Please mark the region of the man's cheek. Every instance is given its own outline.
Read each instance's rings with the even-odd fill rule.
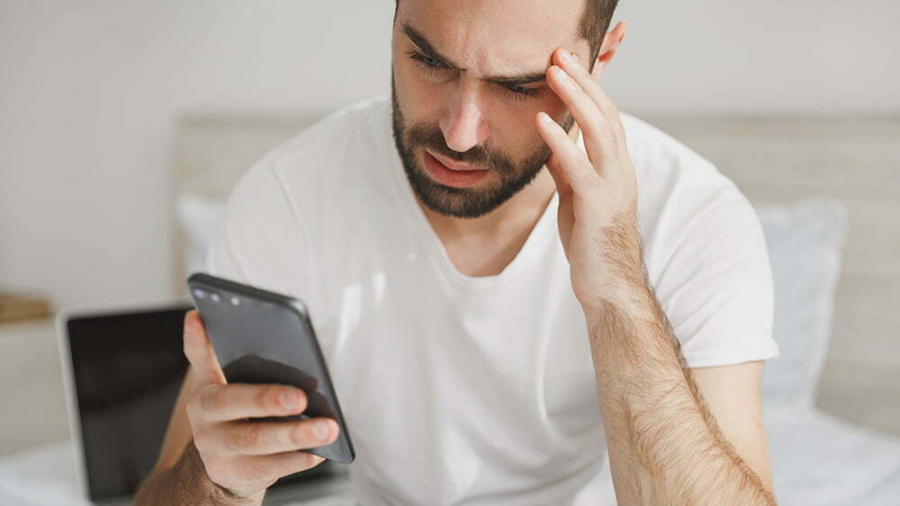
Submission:
[[[395,72],[395,84],[399,101],[404,106],[404,110],[410,112],[409,110],[416,107],[421,102],[427,87],[422,83],[417,75],[409,69],[400,69]]]

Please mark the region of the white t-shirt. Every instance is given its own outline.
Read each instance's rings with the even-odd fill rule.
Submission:
[[[595,505],[614,502],[604,432],[584,315],[571,289],[569,268],[558,234],[556,194],[514,260],[498,276],[472,277],[459,273],[416,202],[392,139],[390,97],[380,96],[338,111],[266,155],[243,176],[232,195],[208,257],[209,272],[301,298],[307,304],[358,455],[348,469],[356,498],[362,505]],[[640,225],[649,277],[691,367],[723,365],[776,357],[779,349],[772,337],[773,285],[763,232],[753,208],[733,183],[697,154],[648,124],[625,114],[621,115],[638,180]]]

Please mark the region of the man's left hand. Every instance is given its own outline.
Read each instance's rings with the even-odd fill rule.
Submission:
[[[636,175],[627,147],[623,128],[617,108],[594,78],[572,53],[560,48],[553,55],[554,64],[547,72],[547,82],[567,107],[583,134],[586,154],[558,123],[542,112],[536,116],[537,129],[553,152],[547,164],[556,184],[559,197],[558,223],[560,235],[571,269],[571,279],[576,297],[587,314],[599,311],[603,301],[623,292],[619,290],[644,281],[644,270],[638,222]]]

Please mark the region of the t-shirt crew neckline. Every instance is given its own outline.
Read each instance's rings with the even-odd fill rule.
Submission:
[[[383,117],[387,142],[383,143],[387,162],[386,166],[394,179],[395,184],[391,185],[395,190],[403,208],[402,212],[424,245],[436,258],[437,262],[452,283],[460,289],[480,291],[498,288],[507,282],[530,261],[544,236],[553,223],[558,200],[558,192],[555,192],[523,245],[514,258],[499,274],[484,276],[471,276],[461,273],[452,262],[443,243],[420,207],[416,196],[408,181],[393,139],[392,111],[389,99],[386,105],[386,113]]]

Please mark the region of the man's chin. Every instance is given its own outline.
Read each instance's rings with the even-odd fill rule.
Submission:
[[[501,205],[491,198],[493,193],[490,189],[490,173],[483,181],[468,187],[455,187],[444,185],[437,181],[424,169],[417,166],[415,172],[413,188],[418,200],[433,212],[447,216],[469,219],[480,217],[489,213]]]

